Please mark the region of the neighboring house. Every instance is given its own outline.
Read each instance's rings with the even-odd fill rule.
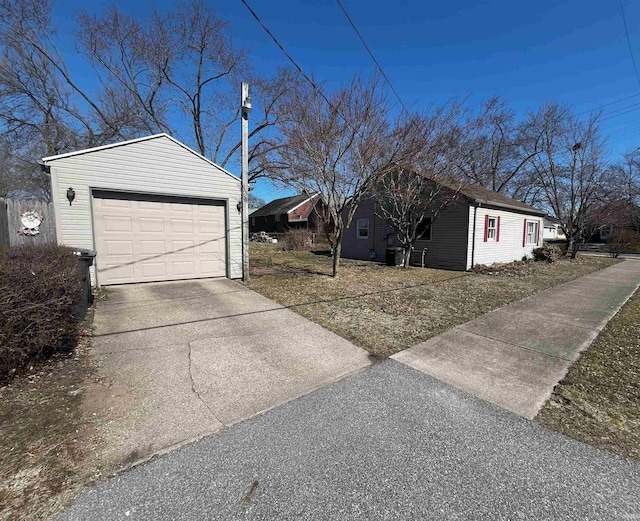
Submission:
[[[318,213],[323,211],[323,202],[319,194],[312,195],[302,194],[274,200],[252,213],[250,217],[250,232],[255,233],[263,231],[269,233],[281,233],[293,229],[305,229],[317,231],[320,224]]]
[[[561,227],[560,222],[556,219],[550,216],[546,216],[544,219],[543,238],[545,240],[565,240],[566,237]]]
[[[457,201],[444,209],[433,223],[426,222],[423,238],[416,242],[411,264],[421,264],[422,252],[425,248],[424,261],[426,267],[460,270],[467,270],[476,265],[488,265],[498,262],[509,262],[532,256],[532,250],[542,244],[542,227],[545,213],[530,206],[479,186],[462,183]],[[350,227],[346,231],[342,247],[342,257],[349,258],[384,261],[387,247],[402,247],[392,228],[376,214],[375,203],[371,198],[361,202]]]
[[[640,206],[628,201],[621,200],[610,203],[601,207],[594,211],[593,218],[597,226],[595,233],[591,236],[587,242],[598,243],[607,242],[612,233],[619,230],[628,230],[640,232]]]
[[[105,146],[44,158],[42,167],[50,171],[58,242],[69,246],[96,250],[97,254],[92,272],[93,281],[99,285],[215,277],[240,278],[242,274],[241,214],[238,209],[241,193],[239,179],[168,135],[160,134]]]

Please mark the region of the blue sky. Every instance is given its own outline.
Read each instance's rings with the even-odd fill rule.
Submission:
[[[640,145],[640,82],[635,74],[625,34],[619,1],[613,0],[538,0],[534,2],[495,0],[433,2],[413,0],[379,1],[343,0],[344,5],[406,105],[420,109],[455,98],[474,106],[490,96],[501,95],[520,114],[536,109],[540,103],[553,100],[568,104],[578,113],[595,110],[603,105],[603,128],[608,136],[612,160]],[[335,0],[248,0],[254,10],[306,72],[335,85],[344,84],[353,74],[374,72],[374,65]],[[260,71],[267,72],[288,62],[239,0],[210,2],[222,18],[229,20],[235,45],[249,49],[252,63]],[[633,52],[640,68],[640,1],[623,0]],[[266,201],[284,195],[265,182],[259,182],[254,193]],[[67,0],[59,14],[68,21],[77,7],[85,4],[79,0]],[[146,10],[147,2],[117,2],[123,9]],[[112,2],[94,2],[92,9],[99,10]],[[166,0],[155,2],[162,7],[172,4]]]

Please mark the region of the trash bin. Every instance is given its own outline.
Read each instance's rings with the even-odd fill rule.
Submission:
[[[398,266],[403,264],[404,258],[404,253],[403,248],[398,247],[386,248],[386,266]]]
[[[76,320],[81,321],[86,317],[87,311],[93,302],[93,295],[89,268],[93,265],[93,262],[97,252],[88,249],[76,248],[73,252],[78,258],[78,270],[81,280],[81,287],[75,315]]]

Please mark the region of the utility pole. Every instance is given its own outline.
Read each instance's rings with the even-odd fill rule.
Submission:
[[[241,214],[242,228],[242,265],[243,281],[249,281],[249,231],[248,208],[248,194],[249,190],[248,175],[248,116],[252,109],[251,99],[249,96],[249,84],[246,82],[241,82],[241,118],[242,122],[241,171],[241,196],[242,210]]]

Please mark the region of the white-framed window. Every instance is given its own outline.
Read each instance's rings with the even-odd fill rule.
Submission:
[[[497,233],[498,221],[497,217],[489,216],[487,220],[487,241],[496,241],[497,237]]]
[[[538,221],[526,221],[526,234],[525,245],[534,245],[538,243],[539,225]]]
[[[498,242],[500,239],[500,217],[498,216],[485,215],[484,242]]]
[[[357,219],[357,239],[369,239],[369,219]]]
[[[417,228],[416,233],[417,240],[426,241],[430,241],[432,234],[432,217],[425,217],[419,224]]]

